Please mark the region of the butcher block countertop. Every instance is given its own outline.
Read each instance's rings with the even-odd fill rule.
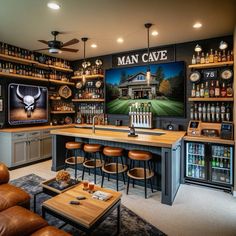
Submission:
[[[124,143],[129,143],[142,145],[147,146],[163,147],[170,148],[175,147],[176,144],[182,139],[186,132],[182,131],[169,131],[158,129],[145,130],[143,129],[136,129],[137,137],[128,137],[128,132],[129,128],[125,126],[107,126],[97,125],[95,133],[92,132],[91,126],[87,125],[76,125],[76,128],[55,129],[50,131],[50,133],[56,135],[69,136],[83,138],[95,139],[109,141]]]

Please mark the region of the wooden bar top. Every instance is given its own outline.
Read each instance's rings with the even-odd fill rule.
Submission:
[[[234,140],[230,140],[222,139],[218,137],[214,137],[198,136],[190,136],[188,135],[184,137],[185,142],[186,141],[200,142],[204,142],[213,143],[219,144],[234,145]]]
[[[46,129],[56,129],[65,128],[74,127],[74,124],[70,124],[66,125],[46,125],[40,126],[26,127],[10,128],[8,128],[0,129],[0,134],[1,132],[10,133],[21,132],[34,131],[38,131]]]
[[[103,126],[96,126],[96,130],[94,134],[91,129],[84,127],[71,128],[59,129],[51,130],[51,134],[57,135],[77,137],[109,141],[124,143],[129,143],[142,145],[147,146],[163,147],[170,148],[174,147],[178,142],[182,139],[186,132],[182,131],[169,131],[158,129],[146,130],[140,129],[136,129],[137,137],[128,137],[128,133],[129,127]],[[101,130],[102,127],[106,127],[106,131],[105,128]],[[158,135],[159,132],[162,135]]]

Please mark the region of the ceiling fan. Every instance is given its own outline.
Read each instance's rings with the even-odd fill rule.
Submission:
[[[58,41],[56,38],[59,33],[60,35],[60,32],[56,31],[52,31],[51,33],[54,37],[54,39],[49,41],[43,40],[37,40],[40,42],[44,44],[48,45],[48,48],[44,48],[36,50],[33,51],[36,51],[47,50],[51,53],[58,54],[56,53],[61,53],[61,51],[74,52],[74,53],[78,52],[78,49],[66,48],[63,47],[69,46],[75,44],[79,42],[79,40],[75,38],[71,40],[67,41],[69,42],[63,43],[62,41]]]

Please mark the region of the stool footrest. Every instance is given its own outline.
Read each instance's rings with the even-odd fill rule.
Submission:
[[[137,168],[130,169],[127,173],[127,174],[130,178],[140,180],[144,180],[144,168],[140,168],[136,167]],[[154,176],[154,172],[152,170],[146,169],[146,179],[152,178]]]
[[[80,156],[79,156],[76,158],[73,156],[74,157],[70,157],[65,160],[65,164],[66,163],[70,165],[75,165],[76,164],[76,160],[77,158],[77,164],[82,164],[84,161],[84,157]]]
[[[102,168],[102,170],[106,173],[112,174],[116,174],[116,163],[111,163],[104,165]],[[121,173],[126,171],[127,169],[127,165],[118,164],[118,173]]]
[[[89,168],[95,168],[95,160],[91,159],[93,160],[88,160],[83,163],[84,167]],[[103,166],[104,162],[100,160],[96,160],[96,168],[99,168]]]

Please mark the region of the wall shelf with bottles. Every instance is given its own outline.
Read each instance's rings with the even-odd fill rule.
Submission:
[[[104,77],[104,75],[100,74],[95,74],[93,75],[85,75],[84,79],[85,78],[86,79],[99,79],[97,78],[103,79]],[[71,79],[74,80],[80,80],[84,78],[83,77],[82,75],[78,76],[72,76]]]
[[[54,114],[73,114],[76,112],[74,111],[52,111],[49,113]]]
[[[0,76],[4,78],[17,78],[24,79],[33,80],[40,81],[44,81],[48,82],[48,79],[44,78],[33,77],[33,76],[22,75],[10,73],[0,72]]]
[[[217,62],[213,63],[201,64],[192,64],[187,67],[197,69],[208,68],[222,67],[227,66],[231,66],[235,63],[232,61],[228,61],[224,62]]]
[[[103,102],[106,100],[104,99],[72,99],[72,102]]]
[[[234,98],[232,97],[217,97],[201,98],[192,97],[188,98],[188,101],[195,102],[208,102],[206,101],[211,102],[222,102],[220,101],[224,102],[222,101],[227,102],[225,101],[229,102],[233,102],[234,100]]]
[[[74,86],[75,84],[72,82],[59,80],[49,79],[48,81],[54,84],[59,84],[70,85]]]

